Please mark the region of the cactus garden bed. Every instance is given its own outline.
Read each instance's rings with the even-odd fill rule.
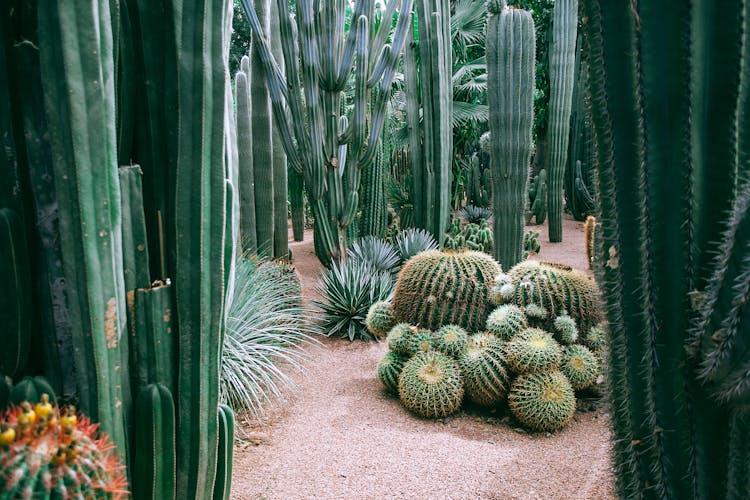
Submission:
[[[285,498],[308,497],[336,498],[431,497],[471,498],[608,498],[613,496],[613,476],[609,457],[610,435],[606,408],[592,409],[592,402],[583,400],[571,422],[557,434],[529,433],[508,413],[464,405],[458,413],[444,419],[428,420],[415,417],[403,407],[397,396],[389,395],[376,377],[376,365],[388,350],[386,342],[367,343],[325,338],[322,348],[314,353],[308,372],[298,379],[299,390],[270,412],[265,420],[245,422],[246,440],[236,443],[233,494],[236,498]],[[582,223],[564,219],[565,242],[549,245],[542,226],[540,240],[545,241],[539,259],[564,263],[578,269],[586,270]],[[320,268],[312,252],[312,237],[293,245],[296,266],[301,275],[303,294],[311,299]]]

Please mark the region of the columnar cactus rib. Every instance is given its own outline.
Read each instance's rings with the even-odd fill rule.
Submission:
[[[273,148],[272,152],[273,160],[273,257],[287,259],[289,252],[288,241],[288,193],[287,162],[282,141],[274,127],[272,133]],[[270,0],[270,37],[273,55],[283,72],[285,65],[280,38],[278,5],[274,0]]]
[[[177,394],[177,368],[174,361],[176,354],[176,330],[173,301],[173,288],[169,285],[155,285],[153,288],[136,289],[134,300],[134,327],[131,331],[132,338],[131,353],[131,371],[133,391],[136,395],[141,388],[152,383],[162,384],[173,394]]]
[[[5,208],[0,208],[0,283],[4,283],[0,289],[0,323],[4,331],[3,337],[4,341],[0,356],[0,373],[12,376],[18,375],[27,363],[30,346],[32,322],[32,304],[31,287],[29,282],[30,268],[26,240],[21,219],[15,211]]]
[[[567,156],[574,79],[576,38],[578,18],[578,0],[557,0],[554,5],[552,42],[550,50],[549,73],[551,90],[549,107],[550,113],[548,130],[549,136],[549,184],[547,192],[549,220],[549,241],[554,242],[562,241],[562,213],[563,181]]]
[[[738,89],[748,82],[742,78],[742,51],[747,49],[747,1],[721,3],[705,1],[677,4],[668,17],[663,15],[663,3],[643,0],[635,6],[587,0],[585,13],[590,44],[592,111],[596,134],[601,194],[602,235],[597,244],[602,263],[600,281],[606,298],[610,332],[608,375],[612,400],[618,495],[625,497],[642,495],[645,490],[655,497],[714,498],[731,497],[738,470],[747,471],[747,455],[732,455],[732,418],[738,407],[716,403],[710,389],[696,381],[692,356],[702,347],[686,334],[689,321],[706,297],[702,291],[714,270],[710,263],[725,226],[720,223],[734,199],[739,169],[737,143],[748,131],[738,129]],[[747,427],[738,439],[747,446]],[[733,257],[739,262],[745,257],[739,253]]]
[[[233,410],[227,405],[222,404],[218,406],[219,428],[219,453],[217,467],[217,476],[213,496],[213,500],[229,500],[231,491],[232,471],[232,463],[234,438],[235,418]]]
[[[256,220],[254,166],[253,147],[253,122],[251,118],[251,109],[250,92],[248,83],[249,77],[243,70],[235,75],[235,91],[237,130],[239,182],[240,210],[240,236],[243,249],[251,254],[256,254],[258,250],[257,228]],[[240,65],[250,71],[249,57],[243,56]]]
[[[39,9],[39,36],[42,80],[53,153],[53,161],[59,207],[64,271],[68,285],[68,303],[70,307],[80,405],[109,434],[120,452],[127,459],[126,413],[129,406],[129,380],[127,359],[126,310],[123,276],[120,196],[117,169],[114,69],[110,4],[106,2],[98,6],[82,0],[63,0]],[[95,55],[81,59],[81,53]]]
[[[176,429],[174,401],[170,391],[161,383],[152,383],[141,388],[135,401],[135,441],[133,465],[133,493],[136,499],[176,499],[176,456],[175,435]]]
[[[180,37],[181,63],[178,70],[179,96],[179,141],[176,187],[176,228],[177,232],[175,288],[179,338],[178,344],[177,447],[177,498],[210,498],[213,492],[217,458],[218,424],[216,409],[218,405],[219,356],[224,315],[225,236],[226,196],[224,157],[225,68],[224,47],[224,2],[203,0],[184,4],[179,32]]]
[[[505,7],[501,12],[491,13],[487,26],[487,63],[488,101],[490,116],[492,185],[494,221],[494,257],[506,270],[521,261],[523,252],[524,209],[526,205],[528,169],[532,150],[533,100],[535,81],[535,30],[531,14],[523,10]]]

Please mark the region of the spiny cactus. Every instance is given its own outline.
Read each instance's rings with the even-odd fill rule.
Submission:
[[[175,476],[176,456],[175,429],[175,410],[173,398],[168,388],[158,382],[142,387],[135,400],[135,423],[134,427],[135,443],[132,473],[134,494],[136,498],[153,499],[166,499],[175,498],[176,490]]]
[[[566,314],[562,314],[554,319],[553,324],[553,329],[556,339],[561,343],[567,345],[572,344],[577,342],[579,337],[579,333],[574,320]]]
[[[408,346],[409,354],[411,357],[420,353],[428,352],[434,349],[434,334],[429,330],[419,329],[410,336]]]
[[[595,242],[595,236],[596,218],[590,214],[586,219],[584,224],[585,244],[586,255],[589,268],[592,268],[594,260]]]
[[[527,261],[519,264],[509,271],[514,289],[510,302],[523,307],[533,303],[543,306],[549,314],[551,319],[556,317],[564,310],[575,320],[579,330],[585,331],[601,321],[601,308],[599,300],[599,292],[595,282],[583,274],[564,265],[531,261]]]
[[[508,364],[513,371],[517,373],[540,372],[558,368],[562,359],[562,351],[560,345],[553,339],[551,334],[536,328],[530,328],[521,332],[508,342],[506,347]]]
[[[513,304],[507,304],[499,307],[492,312],[487,319],[486,326],[487,331],[497,336],[500,340],[507,341],[523,329],[527,327],[527,320],[526,316],[519,307]]]
[[[564,375],[568,378],[573,389],[578,390],[586,389],[595,383],[600,371],[599,363],[596,357],[587,347],[580,345],[567,346],[560,369]]]
[[[392,328],[388,334],[386,339],[389,349],[394,352],[406,356],[410,356],[409,345],[411,336],[415,334],[418,328],[412,326],[407,323],[399,323]]]
[[[468,399],[475,403],[486,406],[491,406],[500,402],[506,397],[509,386],[509,375],[506,365],[504,342],[488,334],[480,334],[470,337],[466,350],[459,356],[459,366],[463,376],[465,392]]]
[[[538,231],[529,230],[524,233],[523,242],[523,260],[525,260],[531,256],[537,254],[541,251],[541,244],[539,241],[540,232]]]
[[[73,406],[60,411],[43,395],[41,401],[35,405],[25,402],[6,411],[0,430],[0,498],[9,500],[19,498],[124,498],[128,495],[124,467],[120,462],[114,446],[106,436],[100,437],[98,425],[92,424],[88,418],[76,414]]]
[[[494,11],[495,5],[490,5],[486,31],[487,35],[486,55],[487,65],[487,96],[489,108],[489,124],[491,136],[490,160],[492,172],[493,211],[495,215],[493,228],[497,242],[494,249],[494,256],[503,267],[509,268],[522,260],[523,248],[523,219],[527,189],[528,168],[532,149],[533,108],[535,81],[535,58],[536,52],[534,23],[530,12],[520,9],[506,7],[499,11]]]
[[[554,370],[543,372],[522,374],[513,381],[508,398],[509,407],[514,416],[525,426],[533,430],[552,432],[563,428],[571,419],[575,412],[575,395],[569,381],[560,371]]]
[[[46,394],[49,400],[53,405],[56,401],[55,394],[48,380],[41,376],[33,376],[35,377],[26,376],[10,389],[9,398],[9,402],[13,404],[18,405],[25,401],[32,403],[40,402],[42,394]]]
[[[557,0],[554,5],[552,42],[550,48],[549,72],[550,86],[549,119],[548,131],[549,139],[548,163],[549,167],[549,187],[547,195],[549,218],[549,241],[554,242],[562,241],[562,216],[563,182],[567,157],[574,82],[575,54],[578,19],[578,0]]]
[[[583,339],[586,346],[587,346],[595,352],[601,350],[607,343],[607,330],[605,324],[600,324],[590,328]]]
[[[377,376],[389,392],[396,394],[398,393],[398,384],[400,375],[404,365],[408,358],[393,351],[389,351],[385,355],[377,364]]]
[[[531,303],[522,308],[531,326],[538,327],[547,323],[549,316],[548,310],[542,306],[535,303]]]
[[[395,320],[393,315],[393,311],[391,303],[387,301],[378,301],[371,305],[366,317],[365,322],[368,331],[377,337],[384,337],[395,325]]]
[[[527,223],[530,223],[531,217],[535,217],[535,224],[544,224],[547,213],[547,194],[548,190],[547,177],[547,173],[546,169],[542,169],[533,180],[530,184],[529,191],[529,201],[530,209],[527,216]]]
[[[443,353],[455,358],[465,349],[468,343],[468,333],[462,328],[455,325],[446,325],[439,329],[434,336],[434,348]]]
[[[399,274],[393,299],[394,315],[398,321],[405,322],[433,330],[447,324],[455,324],[471,332],[483,329],[490,310],[489,291],[494,283],[494,278],[500,271],[499,265],[488,255],[481,252],[465,251],[428,251],[415,256],[406,263]]]
[[[461,226],[460,219],[453,219],[450,226],[443,243],[443,248],[447,250],[454,250],[465,249],[484,252],[490,254],[494,245],[494,238],[492,230],[487,220],[481,220],[479,224],[469,223]]]
[[[460,371],[454,359],[440,353],[432,351],[426,353],[422,353],[415,356],[405,364],[399,378],[399,384],[398,388],[400,400],[409,411],[426,418],[439,418],[447,416],[455,412],[459,409],[464,393],[463,384]]]

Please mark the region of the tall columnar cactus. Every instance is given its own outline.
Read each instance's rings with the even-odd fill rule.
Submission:
[[[287,162],[283,144],[277,128],[275,126],[272,131],[273,151],[273,203],[274,207],[273,256],[277,258],[288,258],[289,253],[288,240],[288,195]],[[284,70],[284,59],[281,47],[278,5],[275,1],[270,0],[270,37],[272,52],[281,70]]]
[[[164,385],[173,394],[177,394],[177,367],[175,363],[176,349],[176,327],[173,306],[173,290],[171,286],[162,284],[136,290],[133,303],[134,323],[131,333],[133,341],[131,347],[131,370],[133,393],[136,394],[148,384],[157,383]]]
[[[39,8],[39,46],[44,97],[51,139],[57,196],[59,202],[63,264],[68,289],[80,406],[108,432],[121,453],[127,458],[126,416],[129,408],[128,339],[126,332],[126,305],[123,272],[120,194],[117,166],[113,45],[110,4],[106,2],[100,5],[78,0],[61,0]],[[91,55],[82,59],[81,52]]]
[[[252,144],[256,229],[258,250],[270,256],[274,255],[274,160],[274,140],[271,101],[263,69],[262,50],[263,40],[269,40],[271,36],[271,2],[276,0],[251,0],[257,13],[262,35],[254,34],[251,47],[249,81],[253,140]]]
[[[361,0],[354,5],[348,33],[344,34],[344,18],[348,4],[342,0],[324,2],[316,13],[317,3],[310,0],[302,0],[296,4],[296,17],[291,16],[286,2],[279,1],[279,28],[285,61],[300,61],[300,65],[286,64],[283,75],[272,54],[263,25],[249,0],[242,0],[254,37],[254,47],[262,61],[278,129],[290,164],[295,171],[302,174],[315,219],[315,246],[318,257],[327,265],[341,256],[346,239],[346,230],[354,220],[359,202],[358,193],[361,171],[374,161],[385,121],[385,109],[399,55],[403,46],[410,21],[411,0],[402,0],[395,31],[391,31],[397,3],[393,0],[388,2],[376,36],[370,37],[370,19],[373,15],[368,2]],[[341,121],[341,98],[353,70],[355,77],[353,110],[348,123]],[[390,35],[393,44],[385,44]],[[368,100],[371,105],[368,119]]]
[[[549,242],[562,242],[562,216],[563,182],[567,157],[574,79],[576,38],[578,19],[578,0],[559,0],[555,2],[553,17],[553,29],[549,65],[550,92],[548,136],[549,146],[548,155],[549,182],[547,196],[548,200],[547,207],[549,215]]]
[[[412,167],[412,192],[416,226],[430,231],[437,240],[441,238],[449,223],[451,182],[451,169],[453,153],[452,118],[452,56],[450,22],[450,2],[446,0],[416,0],[418,32],[419,66],[414,63],[414,54],[407,54],[405,61],[407,84],[406,90],[413,95],[406,97],[412,101],[407,111],[414,123],[409,126],[410,140],[410,152],[413,156]],[[423,122],[419,125],[419,109],[413,105],[418,102],[421,94]]]
[[[489,2],[490,15],[487,26],[487,54],[488,102],[490,111],[491,157],[494,222],[494,257],[503,267],[509,268],[522,260],[523,248],[524,213],[526,204],[528,171],[532,148],[533,100],[535,81],[535,30],[531,14],[527,11],[503,6],[501,2]]]
[[[747,368],[747,186],[741,185],[733,208],[737,182],[748,173],[748,89],[750,85],[750,4],[746,1],[715,2],[706,0],[676,3],[665,17],[662,1],[644,0],[634,3],[586,0],[584,13],[590,48],[592,111],[596,135],[602,235],[597,242],[597,262],[609,320],[608,368],[618,494],[623,497],[688,498],[747,498],[750,488],[748,481],[750,426],[747,416],[747,398],[725,397],[746,394]]]
[[[246,71],[250,71],[249,57],[244,56],[241,60],[241,70],[235,76],[235,91],[237,130],[239,183],[240,209],[240,236],[242,243],[242,248],[250,254],[256,254],[258,247],[256,219],[253,145],[253,122],[251,118],[251,105],[248,84],[249,79]]]
[[[366,236],[370,235],[380,237],[384,236],[387,224],[387,211],[385,193],[385,177],[388,166],[388,162],[381,143],[378,148],[374,161],[364,170],[362,184],[363,188],[363,211],[360,221],[360,225],[359,236]]]
[[[135,439],[132,478],[134,499],[175,499],[176,489],[175,474],[176,456],[175,435],[176,429],[174,400],[170,392],[163,384],[153,383],[141,388],[135,401]]]
[[[294,241],[304,241],[305,219],[304,194],[304,179],[303,175],[297,172],[289,166],[287,167],[288,173],[289,199],[291,207],[291,214],[293,234]]]
[[[177,439],[177,498],[210,498],[213,492],[218,446],[219,361],[224,323],[225,275],[225,246],[226,191],[224,147],[225,66],[227,62],[224,53],[225,21],[228,6],[224,2],[204,0],[184,3],[179,31],[181,58],[177,76],[179,89],[178,156],[176,179],[176,265],[175,284],[178,325],[178,375],[176,403],[178,428]]]
[[[0,373],[12,376],[18,375],[27,363],[32,332],[32,304],[31,287],[29,281],[30,268],[25,234],[21,219],[15,211],[5,208],[0,208],[0,283],[4,283],[0,289],[0,323],[3,329],[3,347],[0,356]]]
[[[221,404],[218,409],[219,425],[219,452],[217,466],[217,474],[213,497],[214,500],[229,500],[231,491],[233,450],[234,438],[235,418],[233,410],[227,405]]]

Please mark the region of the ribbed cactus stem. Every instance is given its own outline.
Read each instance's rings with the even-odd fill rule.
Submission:
[[[134,498],[155,500],[176,498],[176,476],[175,472],[176,458],[175,433],[175,405],[170,391],[162,384],[154,383],[141,388],[135,402],[135,443],[132,478]]]
[[[288,240],[288,195],[287,162],[281,138],[275,125],[272,131],[273,151],[273,205],[274,209],[273,254],[274,258],[287,258],[289,253]],[[274,0],[270,0],[270,36],[272,52],[281,70],[284,71],[285,66],[280,37],[278,4]]]
[[[548,163],[549,175],[547,210],[549,214],[549,242],[562,242],[562,216],[563,184],[567,155],[574,80],[576,38],[578,19],[578,0],[557,0],[555,4],[553,14],[553,29],[549,63],[550,91],[548,135],[549,139]]]
[[[240,237],[243,249],[250,254],[256,254],[258,250],[255,198],[255,188],[253,150],[253,123],[251,119],[251,107],[248,83],[248,75],[242,70],[235,75],[235,91],[237,130],[239,182],[240,210]],[[249,57],[243,56],[241,63],[241,68],[246,68],[250,72]]]
[[[305,219],[304,194],[304,177],[289,166],[288,171],[289,199],[290,197],[292,225],[294,241],[304,241]]]
[[[490,156],[493,185],[494,237],[494,256],[504,269],[509,269],[522,259],[523,253],[524,208],[526,203],[528,171],[532,148],[533,100],[535,81],[535,32],[533,20],[529,11],[506,7],[499,13],[494,13],[489,17],[487,28],[488,103],[490,111],[491,152]]]
[[[114,67],[112,39],[112,18],[108,1],[100,5],[78,0],[63,0],[39,9],[39,39],[43,88],[49,126],[60,218],[63,264],[68,290],[80,407],[99,422],[127,460],[126,414],[129,408],[129,382],[127,358],[126,305],[123,276],[120,194],[117,166]],[[82,59],[82,52],[90,55]]]

